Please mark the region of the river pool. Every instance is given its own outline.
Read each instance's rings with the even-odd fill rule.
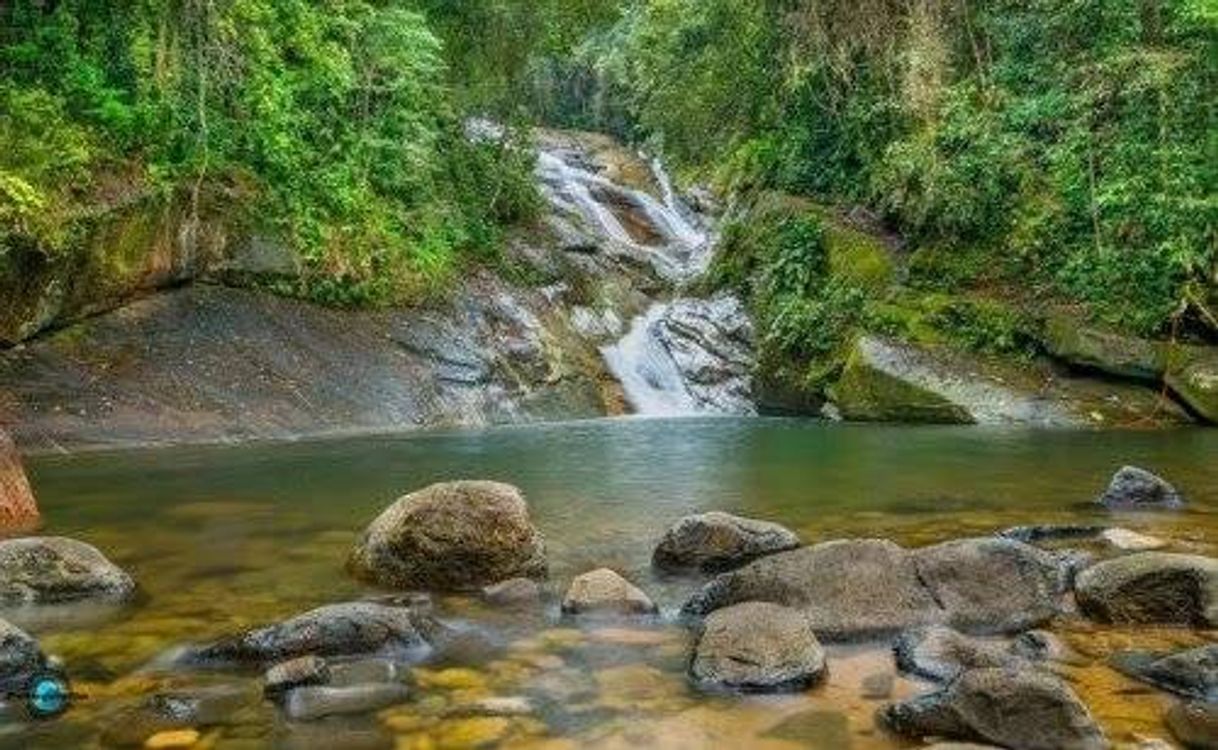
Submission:
[[[1114,522],[1091,503],[1119,465],[1135,462],[1169,477],[1192,501],[1184,513],[1119,517],[1119,525],[1172,540],[1173,550],[1218,553],[1218,430],[1185,429],[1168,432],[1087,432],[841,425],[795,420],[685,418],[666,420],[633,419],[263,444],[162,448],[32,458],[27,465],[51,533],[77,537],[94,544],[135,577],[142,589],[138,602],[115,613],[79,610],[3,612],[38,634],[46,650],[63,658],[79,696],[69,713],[51,722],[0,727],[0,748],[108,747],[123,738],[123,707],[154,693],[220,682],[247,685],[251,699],[215,725],[199,727],[202,748],[244,750],[267,747],[442,748],[474,743],[514,748],[892,748],[904,743],[874,726],[873,713],[883,702],[864,697],[863,678],[892,670],[891,657],[879,646],[830,647],[830,680],[804,694],[780,697],[700,696],[684,680],[689,638],[672,617],[699,580],[656,576],[649,567],[651,548],[666,526],[682,515],[716,508],[786,524],[808,543],[849,536],[886,537],[910,546],[990,532],[1022,523]],[[258,676],[159,669],[159,657],[179,646],[371,592],[345,575],[343,560],[362,528],[395,497],[435,481],[492,477],[521,487],[547,540],[554,597],[574,575],[594,567],[611,566],[643,587],[660,603],[666,621],[647,626],[579,626],[560,620],[553,602],[546,611],[509,615],[463,597],[438,597],[436,613],[470,632],[469,644],[417,669],[415,700],[376,715],[291,725],[256,698]],[[1058,630],[1089,662],[1062,669],[1116,743],[1167,735],[1158,718],[1172,699],[1120,677],[1101,663],[1110,651],[1131,646],[1197,645],[1218,634],[1168,630],[1130,631],[1070,622]],[[447,716],[449,707],[477,697],[530,695],[541,710],[531,717],[472,720]],[[908,696],[928,686],[898,677],[892,696]]]

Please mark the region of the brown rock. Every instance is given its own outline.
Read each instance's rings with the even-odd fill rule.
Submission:
[[[37,528],[40,522],[40,515],[29,483],[24,471],[20,456],[11,439],[4,430],[0,428],[0,532],[27,532]]]

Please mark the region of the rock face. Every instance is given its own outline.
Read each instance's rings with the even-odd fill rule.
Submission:
[[[346,656],[383,653],[416,656],[428,652],[434,640],[442,634],[444,627],[429,616],[414,609],[370,602],[353,602],[323,606],[276,624],[252,630],[189,651],[179,660],[188,664],[256,664],[264,666],[303,656]]]
[[[873,336],[863,336],[856,342],[838,383],[830,390],[833,400],[845,419],[864,421],[1005,424],[1023,424],[1049,427],[1110,426],[1145,424],[1176,424],[1190,421],[1181,409],[1151,389],[1138,386],[1105,383],[1072,376],[1049,363],[1016,364],[941,348],[930,348]]]
[[[62,602],[89,598],[126,599],[133,595],[136,587],[130,576],[107,559],[95,548],[83,542],[63,537],[27,537],[0,541],[0,601],[11,603],[41,603]]]
[[[753,326],[750,317],[738,297],[722,295],[710,299],[682,298],[670,304],[661,319],[659,335],[683,376],[687,388],[701,409],[722,413],[754,414],[752,374],[755,359]]]
[[[1144,652],[1122,652],[1113,656],[1110,662],[1113,667],[1130,676],[1160,688],[1186,697],[1218,704],[1218,644],[1211,644],[1173,654],[1160,654]]]
[[[777,524],[745,518],[721,512],[709,512],[683,518],[667,530],[653,554],[653,566],[665,570],[686,570],[695,569],[707,572],[719,572],[740,566],[759,557],[795,548],[801,544],[795,533]]]
[[[1075,583],[1077,600],[1084,614],[1099,621],[1130,624],[1153,623],[1214,627],[1218,625],[1218,560],[1200,556],[1153,552],[1146,552],[1120,557],[1099,563],[1080,572]]]
[[[942,691],[886,707],[879,716],[894,731],[912,737],[939,736],[963,740],[975,740],[1023,750],[1101,750],[1109,745],[1085,706],[1061,680],[1043,672],[1017,669],[990,668],[967,671]]]
[[[850,639],[884,635],[917,625],[946,624],[973,632],[996,633],[1019,631],[1042,623],[1057,614],[1065,588],[1065,572],[1055,556],[1022,543],[1003,539],[970,539],[910,551],[884,540],[850,540],[831,542],[767,556],[740,569],[716,577],[686,602],[682,612],[691,616],[704,615],[722,607],[746,601],[768,601],[801,610],[819,638]]]
[[[653,601],[641,590],[614,571],[602,568],[581,575],[575,578],[563,599],[561,607],[563,614],[635,615],[652,614],[658,611]]]
[[[1211,424],[1218,424],[1218,348],[1211,347],[1203,350],[1191,352],[1184,362],[1170,369],[1166,378],[1166,383],[1177,395],[1183,401],[1198,414]]]
[[[1167,365],[1167,348],[1163,344],[1110,331],[1080,325],[1078,315],[1059,313],[1048,316],[1044,326],[1042,342],[1050,354],[1077,367],[1096,370],[1116,377],[1155,382],[1160,380]]]
[[[715,611],[707,618],[690,667],[691,676],[701,687],[760,692],[802,690],[820,680],[826,672],[825,654],[803,615],[792,609],[764,602],[747,602]]]
[[[39,522],[39,512],[29,483],[24,471],[19,453],[8,434],[0,427],[0,532],[11,531],[27,531],[36,528]]]
[[[953,629],[943,626],[929,626],[903,632],[894,643],[893,649],[897,667],[902,671],[939,682],[949,682],[967,670],[996,667],[1027,668],[1034,663],[1029,657],[1029,650],[1016,643],[997,640],[984,640],[967,636]]]
[[[529,518],[526,500],[517,488],[501,483],[481,481],[461,481],[434,485],[400,498],[371,523],[348,560],[348,568],[357,578],[400,589],[470,590],[516,577],[543,578],[546,574],[544,540]]]
[[[1184,499],[1173,486],[1157,475],[1137,467],[1125,466],[1115,474],[1106,490],[1098,502],[1107,508],[1121,510],[1141,510],[1176,509],[1184,506]]]
[[[43,668],[46,664],[47,660],[36,640],[21,629],[4,620],[0,620],[0,679],[7,679],[16,675],[28,674]]]

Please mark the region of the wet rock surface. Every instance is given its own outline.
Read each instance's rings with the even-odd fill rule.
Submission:
[[[40,520],[38,508],[18,451],[11,438],[4,429],[0,426],[0,531],[28,531],[36,527]]]
[[[1184,497],[1167,481],[1147,470],[1132,466],[1125,466],[1116,473],[1098,502],[1106,508],[1117,510],[1168,510],[1179,509],[1185,505]]]
[[[913,626],[943,624],[974,632],[1013,632],[1036,626],[1058,613],[1065,587],[1065,574],[1058,559],[1046,552],[1015,541],[972,538],[910,551],[884,540],[845,540],[779,553],[715,578],[686,602],[682,612],[691,616],[704,615],[722,607],[750,600],[776,602],[802,611],[819,637],[834,639],[855,639],[892,633]]]
[[[542,590],[537,581],[527,578],[514,578],[482,588],[482,599],[491,604],[507,606],[519,606],[540,603],[542,596]]]
[[[706,572],[719,572],[740,566],[765,555],[796,548],[801,544],[797,535],[779,524],[746,518],[722,512],[709,512],[682,518],[666,531],[654,552],[652,560],[655,567],[669,571],[698,570]]]
[[[517,488],[497,482],[463,481],[433,485],[403,497],[388,508],[369,526],[349,558],[348,569],[358,578],[401,589],[470,590],[516,577],[541,578],[546,574],[544,538],[529,519],[527,503]]]
[[[1109,662],[1113,667],[1130,676],[1159,688],[1190,698],[1218,704],[1218,643],[1205,646],[1170,654],[1139,651],[1126,651],[1115,654]]]
[[[26,632],[5,620],[0,619],[0,679],[6,679],[16,676],[28,674],[43,668],[48,661],[43,653],[37,640]]]
[[[1076,598],[1083,613],[1098,621],[1125,624],[1169,624],[1209,627],[1218,626],[1218,560],[1201,556],[1154,552],[1146,552],[1127,555],[1098,563],[1082,571],[1075,582]]]
[[[189,665],[226,665],[257,664],[265,666],[302,656],[344,656],[380,653],[417,657],[427,653],[444,631],[444,627],[430,616],[414,608],[367,602],[354,602],[323,606],[279,623],[256,629],[189,650],[179,658],[179,662]]]
[[[752,692],[778,692],[803,690],[823,678],[826,671],[825,653],[802,614],[795,610],[769,603],[747,602],[715,611],[707,618],[696,646],[690,672],[694,682],[703,688],[737,690]]]
[[[1034,654],[1014,643],[1003,640],[970,637],[945,626],[928,626],[903,632],[894,643],[893,650],[897,667],[904,672],[940,682],[949,682],[968,670],[986,668],[1031,668],[1036,660]]]
[[[1189,750],[1218,750],[1218,704],[1211,702],[1197,702],[1177,703],[1168,711],[1165,720],[1173,736]]]
[[[737,414],[754,414],[752,375],[755,360],[753,327],[750,317],[738,297],[721,295],[710,299],[681,298],[670,304],[660,319],[657,333],[672,357],[688,389],[699,409],[718,413]]]
[[[1109,745],[1088,710],[1066,684],[1054,676],[1035,670],[990,668],[967,671],[939,692],[888,706],[881,711],[880,718],[892,730],[912,737],[935,736],[992,743],[1000,746],[1033,750],[1101,750]]]
[[[573,580],[562,601],[561,608],[565,615],[645,615],[657,613],[658,608],[647,594],[613,570],[602,568],[578,576]]]
[[[0,600],[9,604],[26,603],[36,604],[66,602],[86,599],[127,600],[135,594],[136,584],[128,574],[105,557],[99,550],[81,541],[63,537],[25,537],[0,541]]]

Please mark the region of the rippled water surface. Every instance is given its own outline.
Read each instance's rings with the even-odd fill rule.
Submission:
[[[654,595],[668,619],[699,581],[656,577],[649,568],[650,551],[666,524],[685,514],[717,508],[780,522],[799,532],[807,543],[848,536],[879,536],[914,546],[1025,523],[1112,522],[1090,504],[1113,471],[1125,462],[1143,465],[1169,477],[1192,501],[1187,513],[1122,517],[1119,524],[1170,539],[1177,551],[1218,552],[1218,431],[1191,430],[1163,433],[1028,432],[977,429],[847,426],[783,420],[627,420],[275,444],[170,448],[33,459],[29,468],[51,533],[89,540],[134,575],[142,589],[141,601],[119,612],[5,612],[40,635],[47,650],[63,658],[81,696],[67,715],[51,723],[0,730],[4,747],[104,747],[137,739],[116,729],[123,707],[155,692],[220,682],[249,685],[248,704],[201,731],[200,747],[235,750],[270,747],[449,748],[476,746],[522,748],[637,747],[899,747],[901,743],[875,727],[872,714],[882,702],[864,698],[859,684],[868,675],[893,669],[881,648],[832,648],[828,683],[799,696],[730,698],[698,695],[683,680],[689,637],[676,625],[593,627],[560,622],[553,605],[542,614],[504,615],[457,596],[438,600],[437,613],[477,635],[467,650],[417,668],[415,699],[379,714],[303,725],[287,723],[257,697],[255,675],[196,674],[156,669],[156,658],[179,646],[370,592],[344,575],[343,561],[358,532],[396,496],[438,480],[488,477],[520,485],[548,542],[553,596],[577,573],[601,565],[616,568]],[[1074,622],[1062,634],[1094,664],[1064,668],[1115,742],[1166,734],[1158,718],[1170,699],[1126,681],[1101,664],[1109,651],[1133,645],[1192,645],[1216,637],[1214,633],[1106,631]],[[530,695],[541,709],[535,717],[469,719],[451,716],[451,707],[482,697]],[[896,698],[927,687],[898,679]]]

